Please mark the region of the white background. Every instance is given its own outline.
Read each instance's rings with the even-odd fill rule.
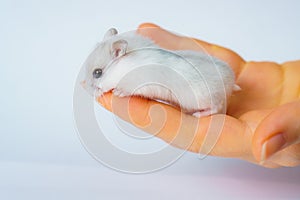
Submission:
[[[212,1],[141,1],[75,1],[1,0],[0,5],[0,94],[0,199],[117,199],[266,199],[300,199],[300,168],[265,169],[239,160],[210,157],[200,161],[195,154],[187,153],[177,162],[171,166],[155,173],[136,175],[120,173],[105,167],[94,160],[85,150],[81,144],[76,132],[73,120],[72,105],[73,87],[78,73],[83,62],[97,41],[101,40],[104,33],[110,27],[116,27],[122,32],[135,29],[142,22],[154,22],[168,29],[227,47],[237,52],[247,60],[264,60],[282,62],[300,58],[299,22],[300,16],[300,2],[296,1]]]

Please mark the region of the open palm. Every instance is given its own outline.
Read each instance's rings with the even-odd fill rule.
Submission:
[[[239,55],[228,49],[202,41],[173,34],[153,24],[143,24],[138,28],[138,33],[150,38],[163,48],[174,50],[184,49],[200,51],[204,51],[228,63],[236,73],[236,82],[243,90],[234,93],[229,101],[227,115],[219,114],[198,119],[182,113],[177,109],[161,103],[137,97],[125,98],[118,98],[109,93],[98,99],[101,104],[125,120],[144,130],[161,138],[172,145],[198,153],[199,152],[217,156],[240,158],[266,167],[295,166],[300,164],[300,90],[300,61],[288,62],[281,65],[271,62],[245,62]],[[209,134],[213,135],[218,131],[218,137],[212,137],[216,141],[211,144]],[[129,110],[124,109],[125,105]]]

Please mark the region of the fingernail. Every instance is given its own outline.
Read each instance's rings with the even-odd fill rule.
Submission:
[[[261,160],[260,162],[261,164],[265,162],[266,160],[267,159],[275,153],[282,149],[286,143],[285,138],[284,140],[283,134],[277,134],[269,139],[263,143],[262,147],[261,156]]]

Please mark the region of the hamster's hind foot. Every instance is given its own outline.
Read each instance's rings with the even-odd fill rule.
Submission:
[[[216,109],[207,108],[205,109],[204,109],[197,111],[192,114],[193,116],[198,118],[202,117],[207,116],[218,113],[218,110]]]

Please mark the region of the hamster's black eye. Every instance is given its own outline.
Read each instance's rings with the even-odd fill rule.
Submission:
[[[102,73],[102,69],[98,68],[94,70],[93,73],[93,78],[97,79],[101,77]]]

